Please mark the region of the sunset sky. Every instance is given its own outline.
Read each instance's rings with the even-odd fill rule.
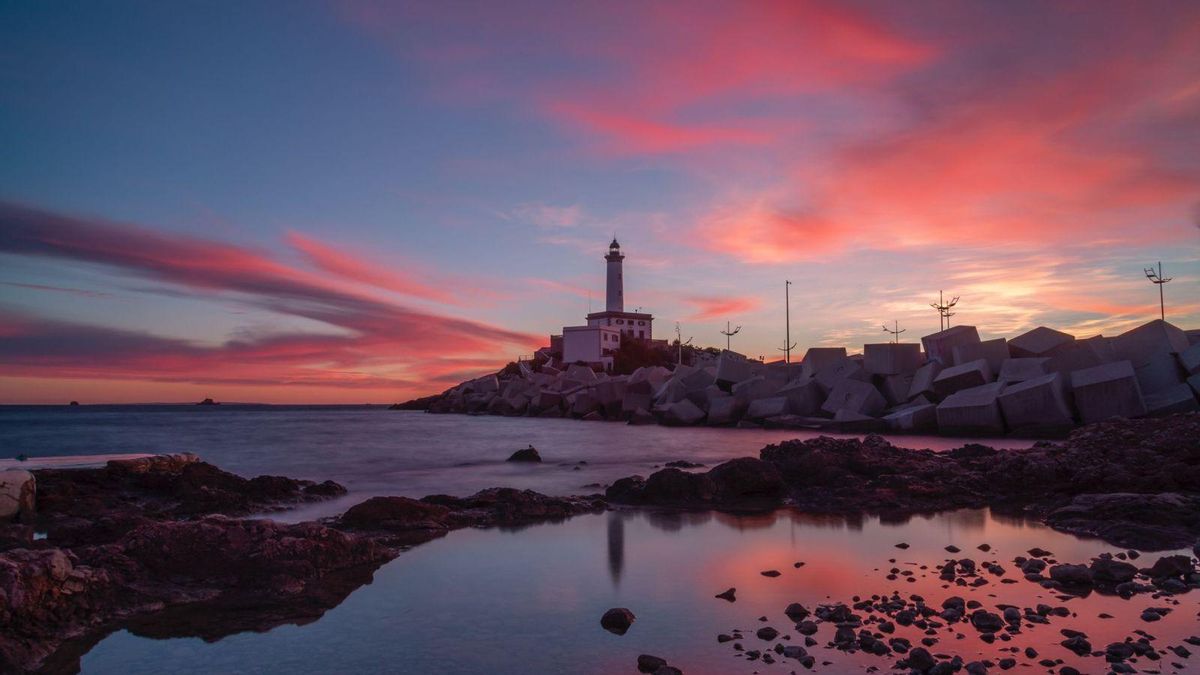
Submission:
[[[605,246],[615,233],[625,250],[626,308],[652,312],[661,338],[679,321],[698,345],[723,345],[725,320],[744,326],[733,348],[774,359],[783,343],[784,279],[792,280],[792,334],[800,347],[887,341],[880,324],[897,319],[911,341],[937,330],[937,291],[962,297],[953,322],[975,324],[986,339],[1047,325],[1079,335],[1113,334],[1158,316],[1158,295],[1141,270],[1160,260],[1173,280],[1166,288],[1168,320],[1184,328],[1200,327],[1200,3],[1190,2],[603,2],[7,2],[0,6],[0,403],[193,401],[390,402],[440,390],[532,351],[603,303]]]

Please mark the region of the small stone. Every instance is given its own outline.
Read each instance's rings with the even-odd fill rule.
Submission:
[[[606,630],[617,635],[624,635],[635,620],[634,614],[628,608],[612,608],[605,612],[601,619],[601,626]]]
[[[736,590],[735,588],[730,588],[723,592],[716,595],[715,597],[721,599],[731,602],[737,601],[735,595]]]

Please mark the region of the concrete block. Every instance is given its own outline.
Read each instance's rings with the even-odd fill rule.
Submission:
[[[758,399],[751,402],[744,416],[748,419],[758,421],[768,418],[790,413],[787,398],[780,396]]]
[[[19,516],[22,519],[29,519],[34,515],[36,504],[36,479],[30,471],[16,469],[0,471],[0,522],[7,521]]]
[[[849,357],[845,357],[826,365],[816,373],[815,379],[826,392],[832,391],[839,382],[844,379],[851,379],[865,382],[870,379],[860,362]]]
[[[920,345],[915,343],[882,343],[864,345],[864,368],[867,373],[873,375],[885,375],[910,374],[916,371],[921,365],[922,355]]]
[[[1190,412],[1200,410],[1200,404],[1192,388],[1188,384],[1184,383],[1144,396],[1148,416],[1163,416],[1178,413]]]
[[[992,382],[993,378],[990,368],[986,360],[978,359],[943,369],[934,380],[934,390],[937,395],[944,398],[958,391],[977,387]]]
[[[1181,353],[1187,350],[1190,345],[1186,334],[1176,326],[1161,320],[1155,320],[1114,337],[1112,345],[1117,359],[1130,361],[1135,368],[1145,365],[1154,357],[1163,354]]]
[[[937,406],[931,403],[907,407],[891,413],[882,418],[888,429],[895,432],[914,433],[935,431],[937,427]]]
[[[908,399],[913,399],[919,396],[927,396],[932,397],[936,396],[934,385],[934,381],[943,369],[942,363],[935,361],[928,361],[915,373],[908,394]]]
[[[794,414],[809,416],[816,414],[819,410],[827,397],[824,390],[814,378],[802,375],[786,385],[777,392],[779,396],[787,398],[789,402],[789,408]]]
[[[707,421],[709,425],[715,426],[736,424],[746,412],[747,407],[739,403],[734,396],[710,400]]]
[[[873,378],[873,382],[884,396],[890,406],[902,404],[908,400],[915,373],[897,374]]]
[[[703,391],[706,387],[715,384],[716,367],[711,366],[695,368],[691,372],[686,374],[681,377],[678,376],[674,379],[679,379],[689,392],[696,391]]]
[[[688,426],[697,424],[704,420],[706,414],[702,410],[689,400],[684,399],[671,404],[665,409],[661,420],[662,424],[670,426]]]
[[[1134,369],[1130,361],[1123,360],[1072,372],[1070,378],[1070,384],[1076,407],[1084,424],[1106,420],[1113,417],[1137,417],[1143,415],[1146,409]]]
[[[571,405],[570,411],[572,415],[581,417],[596,410],[600,407],[599,403],[591,393],[584,391],[568,396],[568,400]]]
[[[1001,410],[1008,427],[1015,431],[1060,431],[1069,429],[1075,425],[1073,415],[1066,397],[1066,379],[1061,373],[1050,373],[1007,386],[998,398]]]
[[[1194,375],[1200,372],[1200,343],[1196,343],[1191,345],[1188,349],[1178,354],[1179,363],[1184,370],[1188,375]]]
[[[954,346],[953,351],[955,364],[962,364],[980,359],[986,360],[992,374],[998,373],[1004,361],[1010,359],[1009,347],[1004,337],[980,342]]]
[[[636,393],[626,391],[621,403],[621,414],[627,416],[632,414],[639,409],[648,410],[652,408],[654,403],[653,398],[650,394]]]
[[[741,403],[747,406],[754,400],[775,396],[783,386],[782,381],[761,376],[756,376],[732,386],[732,394]]]
[[[807,350],[801,363],[802,369],[801,374],[813,377],[822,369],[847,357],[847,353],[845,347],[830,348],[814,347]]]
[[[588,366],[577,364],[572,364],[566,368],[566,378],[586,383],[595,382],[597,378],[596,373]]]
[[[997,377],[997,381],[1010,385],[1040,377],[1048,373],[1047,366],[1050,361],[1049,357],[1019,357],[1007,359],[1002,363]]]
[[[479,394],[492,393],[498,392],[500,388],[499,381],[496,375],[491,374],[469,381],[466,387],[466,392]]]
[[[1007,343],[1012,358],[1025,358],[1048,357],[1075,341],[1075,336],[1043,326],[1034,329],[1014,338]]]
[[[746,356],[727,350],[723,350],[717,360],[715,378],[717,384],[727,391],[731,389],[733,385],[747,379],[753,375],[750,363]]]
[[[656,405],[662,405],[671,404],[686,398],[687,392],[685,385],[678,379],[673,378],[666,381],[655,394],[654,398]]]
[[[1190,345],[1200,344],[1200,329],[1189,329],[1184,331]]]
[[[1005,386],[1001,383],[991,383],[958,391],[949,396],[937,406],[937,418],[940,434],[988,435],[999,435],[1004,433],[1005,426],[998,399]]]
[[[1186,375],[1178,362],[1176,355],[1165,353],[1159,353],[1141,366],[1134,369],[1144,397],[1176,386],[1185,383]]]
[[[860,414],[875,416],[879,415],[887,406],[886,400],[872,384],[854,379],[842,379],[834,387],[827,398],[821,409],[830,414],[835,414],[843,408]]]
[[[886,423],[881,419],[842,408],[835,413],[833,419],[833,426],[841,433],[875,433],[887,430]]]
[[[1200,374],[1196,374],[1189,377],[1187,380],[1188,385],[1192,388],[1194,394],[1198,397],[1200,397]]]
[[[1057,349],[1047,365],[1047,370],[1051,372],[1059,372],[1065,375],[1076,371],[1094,367],[1107,363],[1111,363],[1117,360],[1110,341],[1102,336],[1095,336],[1090,338],[1075,341]]]
[[[922,337],[922,343],[928,360],[937,360],[944,366],[952,366],[956,364],[953,355],[953,348],[957,346],[978,343],[980,339],[977,330],[974,326],[954,326],[943,331]]]

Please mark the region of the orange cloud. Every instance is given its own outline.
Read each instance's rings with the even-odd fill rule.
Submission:
[[[744,296],[746,297],[694,297],[688,298],[684,301],[694,307],[695,311],[687,320],[696,321],[735,317],[740,314],[750,312],[758,308],[761,304],[761,299],[754,297]]]

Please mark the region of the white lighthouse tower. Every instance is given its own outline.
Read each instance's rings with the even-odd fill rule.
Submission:
[[[622,267],[625,256],[621,253],[619,244],[614,235],[605,259],[607,263],[607,279],[606,312],[624,312]]]
[[[615,236],[604,258],[606,262],[606,300],[605,311],[587,314],[587,326],[564,327],[562,338],[564,363],[583,362],[611,366],[613,356],[623,340],[652,341],[652,314],[624,311],[623,280],[623,262],[625,257]]]

